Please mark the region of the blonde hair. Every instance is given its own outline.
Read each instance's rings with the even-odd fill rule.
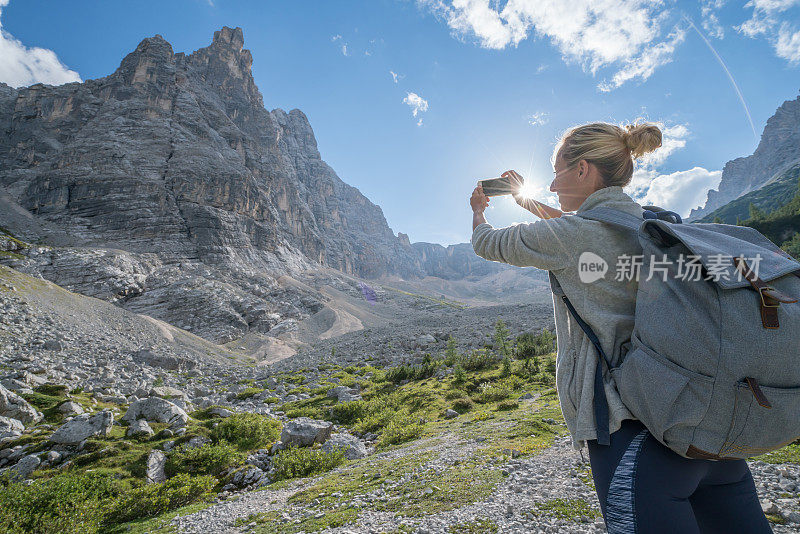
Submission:
[[[634,160],[660,147],[662,143],[662,132],[656,124],[647,122],[641,123],[636,122],[621,127],[610,123],[597,122],[576,126],[564,132],[556,146],[553,155],[553,163],[560,149],[563,159],[569,167],[576,165],[581,160],[585,160],[598,168],[606,186],[625,186],[630,182],[634,169]]]

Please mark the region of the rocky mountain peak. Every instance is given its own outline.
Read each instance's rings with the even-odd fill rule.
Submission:
[[[692,210],[687,220],[695,220],[706,215],[721,206],[747,193],[760,188],[774,177],[778,176],[800,160],[800,96],[795,99],[785,101],[768,120],[762,133],[759,144],[752,155],[731,160],[724,166],[718,190],[709,190],[705,207]]]
[[[214,32],[212,46],[225,47],[229,47],[234,49],[239,52],[242,52],[244,41],[243,32],[240,27],[232,28],[224,26],[221,30]]]

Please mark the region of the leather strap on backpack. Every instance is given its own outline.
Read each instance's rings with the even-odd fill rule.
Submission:
[[[770,286],[762,280],[757,275],[747,264],[746,260],[742,257],[734,257],[734,263],[736,268],[751,285],[752,289],[759,293],[761,301],[760,308],[763,327],[769,329],[779,329],[778,310],[781,303],[795,303],[798,299],[790,297]]]

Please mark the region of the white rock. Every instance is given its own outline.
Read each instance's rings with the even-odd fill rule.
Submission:
[[[42,419],[43,415],[21,397],[0,385],[0,416],[16,419],[25,424],[38,422]]]
[[[16,419],[0,416],[0,440],[7,439],[13,439],[19,437],[24,430],[24,426],[22,422]]]
[[[166,455],[162,452],[154,448],[149,454],[147,460],[146,479],[148,483],[162,483],[166,481],[166,477],[164,469],[166,462]]]
[[[139,419],[130,423],[130,424],[126,432],[126,436],[131,437],[146,437],[153,436],[154,432],[145,419]]]
[[[151,398],[140,400],[131,404],[121,420],[131,422],[140,419],[162,423],[166,423],[173,427],[185,427],[188,421],[188,415],[184,410],[168,400],[157,397],[151,397]]]
[[[107,432],[113,424],[114,416],[112,412],[105,410],[95,415],[87,414],[82,414],[75,417],[57,429],[50,438],[50,441],[63,444],[77,444],[92,436],[99,435],[105,436]]]
[[[284,424],[281,435],[280,440],[283,446],[295,445],[304,446],[309,446],[315,443],[324,443],[331,436],[333,424],[329,422],[317,420],[305,417],[301,417],[289,421]]]
[[[329,452],[336,450],[342,450],[346,459],[353,459],[362,458],[368,455],[368,450],[364,444],[354,436],[344,433],[337,433],[331,435],[329,439],[322,445],[322,450]]]

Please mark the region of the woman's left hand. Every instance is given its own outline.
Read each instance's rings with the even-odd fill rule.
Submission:
[[[514,190],[512,194],[513,197],[516,202],[521,205],[521,201],[523,200],[523,196],[519,191],[524,185],[524,179],[520,174],[513,170],[510,170],[503,173],[500,177],[508,178]]]

